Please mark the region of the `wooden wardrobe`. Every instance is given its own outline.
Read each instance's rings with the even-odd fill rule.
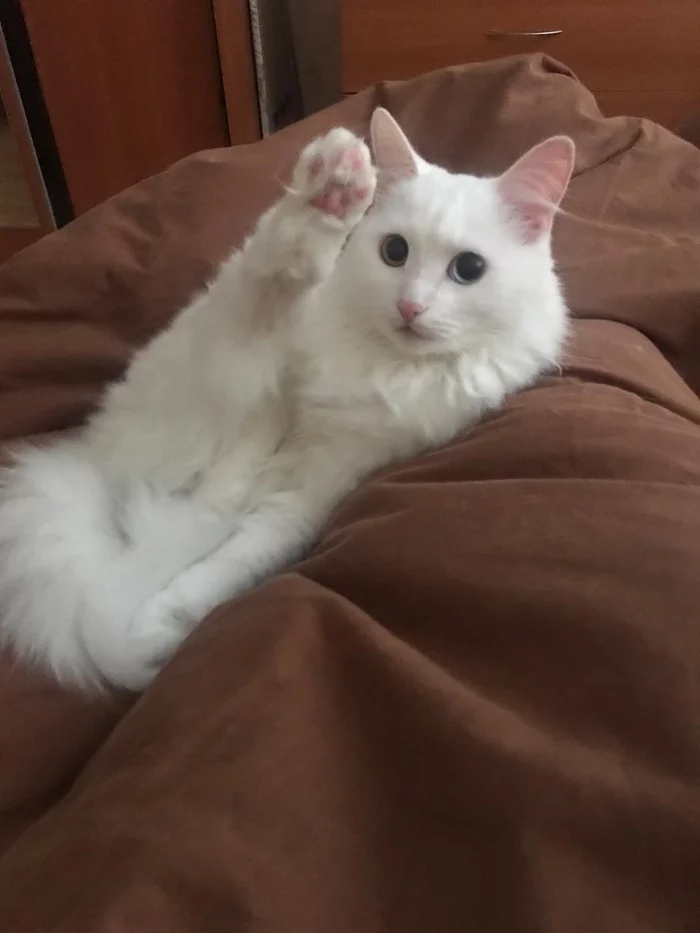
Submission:
[[[491,59],[525,52],[545,52],[573,69],[595,95],[604,114],[648,117],[672,128],[700,109],[700,3],[696,0],[550,0],[342,0],[343,92],[352,93],[375,81],[405,78],[446,66]]]
[[[1,0],[0,99],[0,261],[54,227],[59,226],[125,188],[197,150],[255,141],[261,133],[247,0]],[[11,201],[26,208],[24,215],[11,208]]]

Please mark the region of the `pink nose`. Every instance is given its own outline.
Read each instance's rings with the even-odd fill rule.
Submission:
[[[402,299],[397,302],[398,311],[405,322],[410,323],[424,312],[424,307],[417,303],[409,300]]]

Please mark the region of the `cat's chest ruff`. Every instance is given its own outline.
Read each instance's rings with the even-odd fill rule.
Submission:
[[[438,441],[454,434],[462,422],[471,418],[473,404],[467,400],[461,385],[444,365],[432,365],[428,362],[383,360],[378,362],[355,356],[338,354],[331,358],[307,357],[301,371],[300,392],[298,413],[303,422],[323,421],[326,425],[380,436],[386,431],[430,442]]]
[[[305,354],[300,358],[299,381],[302,396],[310,402],[343,409],[387,407],[387,391],[386,378],[391,368],[351,349],[344,352],[337,349],[331,354],[313,353]]]

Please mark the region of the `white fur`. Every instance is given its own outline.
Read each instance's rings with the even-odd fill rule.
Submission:
[[[557,361],[567,318],[550,252],[550,221],[569,178],[572,146],[561,140],[543,144],[526,166],[495,180],[455,175],[418,158],[387,113],[377,112],[372,126],[379,181],[372,209],[376,173],[365,145],[341,128],[312,143],[301,156],[289,191],[263,217],[242,251],[231,256],[212,283],[133,362],[123,381],[108,389],[101,408],[77,440],[22,452],[8,473],[0,511],[0,636],[20,654],[48,667],[59,679],[80,684],[108,681],[136,689],[144,686],[197,622],[216,605],[240,593],[299,557],[316,537],[335,505],[376,468],[447,441]],[[445,274],[452,257],[467,249],[485,256],[489,269],[478,283],[460,286]],[[391,268],[380,259],[379,244],[388,233],[401,233],[411,249],[405,267]],[[401,298],[427,307],[408,333],[396,309]],[[536,236],[522,204],[534,204]]]

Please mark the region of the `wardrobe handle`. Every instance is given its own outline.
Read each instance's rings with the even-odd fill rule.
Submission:
[[[493,30],[487,30],[485,34],[488,38],[500,39],[503,38],[532,38],[553,37],[563,34],[563,29],[552,29],[554,30],[530,31],[515,31]]]

